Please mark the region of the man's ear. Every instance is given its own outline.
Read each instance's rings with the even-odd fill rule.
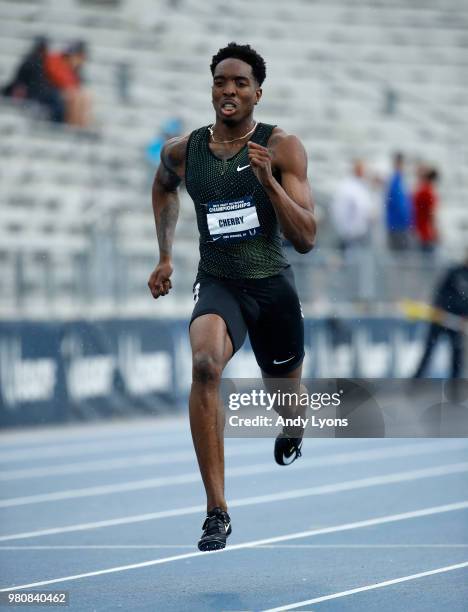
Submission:
[[[262,90],[261,88],[257,88],[256,91],[256,100],[255,104],[258,104],[262,96]]]

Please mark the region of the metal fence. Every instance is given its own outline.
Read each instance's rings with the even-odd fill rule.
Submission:
[[[190,311],[192,303],[192,288],[198,262],[198,249],[195,243],[183,243],[175,248],[172,298],[159,300],[156,307],[147,287],[147,279],[157,260],[157,246],[130,251],[121,247],[111,234],[97,232],[90,237],[87,248],[74,250],[63,245],[59,248],[27,249],[11,249],[0,252],[1,316],[52,318],[66,316],[91,316],[101,313],[118,317],[119,313],[136,315],[140,313],[165,316],[169,314],[184,315]],[[444,259],[417,252],[392,253],[380,248],[371,248],[352,251],[344,255],[335,249],[319,247],[305,256],[287,248],[287,254],[295,272],[296,282],[304,309],[309,314],[328,314],[345,309],[347,313],[388,314],[398,301],[405,298],[427,301],[431,296],[438,277],[448,264]]]

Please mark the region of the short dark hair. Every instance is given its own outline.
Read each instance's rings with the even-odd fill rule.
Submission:
[[[240,45],[234,42],[230,42],[226,47],[222,48],[212,57],[212,61],[210,67],[212,75],[214,74],[216,66],[222,61],[229,58],[239,59],[245,62],[251,66],[253,75],[257,82],[261,86],[266,76],[266,67],[264,59],[249,45]]]
[[[72,42],[66,47],[65,52],[66,55],[70,55],[77,54],[82,55],[87,55],[87,46],[85,41],[79,40],[77,40]]]

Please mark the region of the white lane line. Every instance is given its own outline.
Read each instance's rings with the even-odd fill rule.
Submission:
[[[65,464],[23,469],[7,470],[0,472],[0,481],[8,481],[20,479],[48,477],[56,475],[62,475],[102,471],[143,466],[168,464],[189,461],[195,462],[194,450],[180,451],[166,455],[159,453],[151,453],[130,457],[77,462],[69,464]],[[378,459],[390,457],[409,456],[416,456],[438,452],[463,450],[468,448],[468,440],[445,440],[428,443],[409,444],[384,448],[351,451],[321,456],[315,458],[315,465],[339,465],[344,457],[350,457],[350,461],[359,461],[369,459]],[[256,440],[252,446],[226,446],[225,451],[226,458],[237,455],[250,455],[259,454],[263,449]],[[304,462],[295,463],[295,469],[302,469]]]
[[[63,550],[118,550],[161,549],[188,549],[193,550],[195,544],[191,543],[191,544],[180,545],[174,544],[157,544],[135,545],[67,545],[45,546],[0,546],[0,551],[4,550],[7,551],[26,551]]]
[[[76,580],[83,578],[91,577],[159,565],[167,563],[212,554],[224,554],[235,551],[275,543],[315,536],[352,530],[372,526],[401,521],[460,510],[468,508],[468,500],[464,501],[412,511],[379,517],[317,529],[250,541],[230,546],[222,550],[214,551],[210,553],[200,552],[194,552],[142,562],[73,575],[26,584],[1,588],[0,592],[23,589]]]
[[[38,478],[74,474],[82,474],[91,472],[116,470],[116,469],[154,465],[170,464],[194,460],[194,451],[188,451],[176,452],[170,455],[151,453],[121,458],[79,462],[62,465],[54,465],[42,467],[3,471],[0,475],[0,481],[7,481]]]
[[[130,451],[147,447],[160,448],[161,444],[161,438],[153,433],[146,432],[140,436],[133,438],[120,437],[109,441],[100,441],[88,442],[84,440],[78,443],[59,444],[57,445],[38,448],[28,448],[17,450],[11,450],[0,452],[0,461],[1,463],[63,457],[77,455],[85,455],[89,453],[104,453],[108,451],[119,450],[123,452]],[[193,444],[187,432],[183,432],[183,434],[176,437],[174,433],[168,433],[162,438],[164,448],[173,448],[176,443],[179,445],[186,442],[188,446]]]
[[[0,432],[0,444],[5,448],[11,448],[24,446],[37,448],[59,442],[78,440],[91,441],[122,436],[126,437],[139,435],[152,431],[155,435],[173,432],[187,431],[188,420],[186,415],[182,414],[178,416],[157,416],[153,417],[129,419],[127,416],[111,422],[101,420],[78,424],[71,424],[51,426],[40,426],[28,429],[4,430]]]
[[[406,576],[356,588],[328,595],[278,607],[267,609],[262,612],[282,612],[293,609],[330,600],[344,597],[358,593],[385,587],[429,576],[448,572],[468,567],[468,561],[464,562]]]
[[[80,523],[67,526],[48,528],[40,530],[16,533],[0,536],[0,542],[22,539],[26,539],[45,536],[110,527],[162,519],[181,516],[206,512],[206,504],[199,505],[157,512],[144,514],[84,523]]]
[[[272,544],[268,545],[258,545],[252,550],[261,549],[342,549],[410,549],[461,549],[468,548],[468,544]],[[89,545],[14,545],[0,546],[0,551],[14,551],[85,550],[121,550],[172,549],[194,549],[194,543],[189,544],[149,544],[107,545],[103,544]]]
[[[199,482],[201,478],[199,471],[188,473],[138,480],[73,489],[61,490],[48,493],[30,495],[0,500],[0,508],[5,508],[75,499],[144,490],[168,486],[175,486]],[[301,460],[297,465],[296,470],[315,468],[333,465],[341,465],[356,462],[405,457],[433,453],[433,446],[428,444],[416,447],[409,445],[392,449],[376,449],[352,453],[343,453]],[[270,460],[269,462],[226,469],[226,477],[234,477],[277,472],[279,468]]]
[[[110,471],[116,469],[138,467],[152,465],[162,465],[189,462],[196,463],[196,456],[193,448],[189,450],[165,453],[165,449],[161,452],[127,456],[120,458],[107,459],[77,462],[68,464],[54,465],[34,468],[18,469],[0,472],[0,481],[8,481],[22,479],[46,477],[58,475],[93,473],[100,471]],[[225,447],[225,457],[244,456],[259,454],[259,445],[248,446],[242,445]],[[449,448],[441,450],[458,450],[458,448],[453,449]]]
[[[423,479],[460,473],[468,471],[468,463],[463,463],[435,467],[428,469],[401,472],[323,485],[318,486],[232,500],[228,503],[230,508],[247,506],[328,494],[391,484],[395,484]],[[206,504],[201,504],[195,506],[185,507],[145,514],[85,523],[6,535],[0,537],[0,542],[65,533],[95,529],[175,517],[198,513],[206,511]]]
[[[283,548],[288,549],[329,549],[401,549],[419,549],[423,548],[434,549],[451,549],[468,548],[468,544],[364,544],[359,544],[280,544],[259,546],[258,548],[272,548],[279,549]],[[0,546],[0,550],[5,547]],[[17,549],[21,549],[20,545]]]

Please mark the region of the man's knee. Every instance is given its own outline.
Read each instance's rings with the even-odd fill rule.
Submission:
[[[196,351],[193,356],[193,381],[205,384],[212,384],[219,383],[220,381],[223,369],[223,364],[221,360],[217,358],[211,353],[204,351]]]

